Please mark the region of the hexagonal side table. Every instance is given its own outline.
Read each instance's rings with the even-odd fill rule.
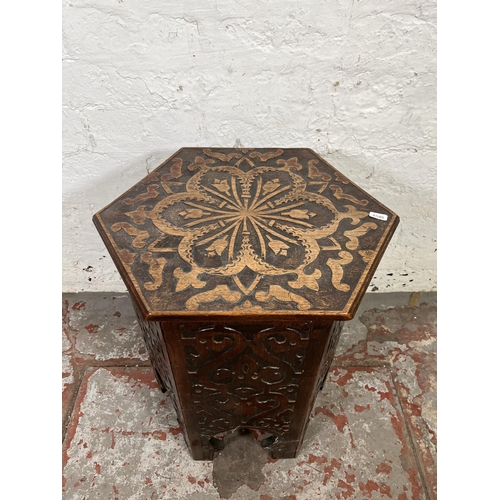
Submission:
[[[186,442],[195,459],[211,459],[224,443],[224,435],[236,429],[253,430],[275,458],[294,457],[301,444],[314,400],[325,379],[344,321],[351,319],[398,224],[398,216],[354,184],[310,149],[255,149],[183,148],[132,188],[94,216],[94,222],[131,295],[159,385],[172,395]]]

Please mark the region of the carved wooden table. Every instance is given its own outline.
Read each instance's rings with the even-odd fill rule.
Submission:
[[[325,380],[344,321],[352,318],[399,221],[398,216],[354,184],[310,149],[231,149],[183,148],[132,188],[94,216],[94,222],[133,299],[151,362],[162,390],[171,393],[186,442],[195,459],[211,459],[223,445],[224,434],[236,429],[255,430],[275,458],[293,458],[299,450],[316,395]]]

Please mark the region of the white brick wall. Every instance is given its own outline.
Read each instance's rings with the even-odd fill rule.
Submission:
[[[436,4],[429,0],[304,0],[300,1],[216,0],[174,2],[163,0],[72,0],[63,4],[63,149],[64,184],[63,227],[63,291],[121,291],[125,289],[91,221],[92,214],[106,205],[182,146],[311,147],[367,191],[399,214],[402,220],[372,283],[380,291],[428,291],[436,289]]]

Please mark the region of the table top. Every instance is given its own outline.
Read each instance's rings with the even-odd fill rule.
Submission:
[[[145,319],[157,321],[179,316],[202,318],[213,316],[330,316],[334,319],[351,319],[399,222],[398,216],[348,179],[313,151],[305,148],[279,149],[182,148],[137,184],[94,216],[93,220],[123,280],[136,301]]]

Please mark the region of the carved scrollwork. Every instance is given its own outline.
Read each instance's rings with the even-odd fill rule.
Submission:
[[[293,419],[299,384],[309,340],[310,324],[303,329],[281,326],[269,326],[249,335],[232,328],[214,326],[191,330],[188,324],[181,327],[183,348],[194,401],[199,429],[202,435],[213,436],[239,427],[258,428],[279,436],[287,432]]]

